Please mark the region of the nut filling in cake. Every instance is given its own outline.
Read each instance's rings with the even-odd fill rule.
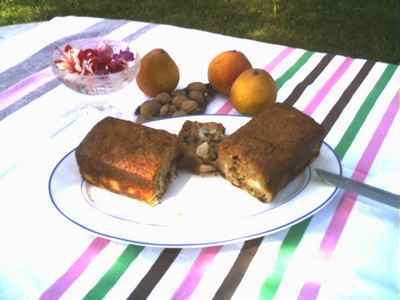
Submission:
[[[323,127],[317,123],[313,119],[294,108],[284,104],[277,103],[266,109],[221,142],[218,147],[217,167],[227,180],[264,202],[271,202],[279,191],[283,188],[296,176],[300,173],[318,156],[324,133]]]
[[[175,176],[176,164],[179,149],[177,136],[166,131],[151,128],[131,122],[110,117],[107,117],[95,125],[80,144],[75,152],[80,173],[85,180],[94,185],[143,201],[152,206],[158,203],[170,183]]]
[[[207,122],[203,123],[194,121],[185,121],[179,133],[179,138],[182,155],[179,161],[179,166],[196,174],[213,174],[217,172],[216,166],[217,154],[217,145],[222,141],[225,136],[225,129],[222,124],[214,122]]]

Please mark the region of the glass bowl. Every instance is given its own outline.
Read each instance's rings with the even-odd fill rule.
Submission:
[[[71,41],[54,51],[52,58],[51,65],[53,71],[57,78],[68,87],[77,92],[89,95],[102,95],[111,93],[120,90],[133,80],[138,72],[140,61],[138,53],[129,49],[129,45],[125,42],[98,38],[91,38],[87,39],[82,39]],[[133,53],[133,61],[127,61],[122,70],[113,73],[97,74],[82,74],[75,72],[73,72],[60,66],[58,62],[66,57],[64,50],[66,46],[70,46],[75,49],[81,50],[90,49],[95,49],[100,45],[107,45],[111,47],[114,54],[117,54],[128,49]]]

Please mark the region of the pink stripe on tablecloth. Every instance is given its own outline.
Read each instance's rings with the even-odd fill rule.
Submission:
[[[387,110],[381,120],[361,158],[358,163],[354,172],[352,178],[359,181],[364,181],[391,126],[399,110],[400,104],[400,92],[398,92],[392,100]],[[328,260],[334,251],[356,201],[357,195],[346,191],[342,197],[333,217],[327,229],[320,246],[320,260],[323,262]],[[316,299],[320,289],[321,283],[316,281],[310,281],[304,284],[299,294],[298,299]]]
[[[11,86],[5,90],[0,93],[0,110],[1,110],[12,104],[35,89],[44,84],[55,78],[54,74],[52,72],[50,67],[48,67],[27,77],[23,80]]]
[[[313,98],[304,110],[304,113],[311,115],[322,101],[328,93],[343,75],[350,66],[353,61],[354,60],[350,58],[346,58],[329,79],[322,87]]]
[[[82,254],[62,276],[56,281],[41,295],[40,300],[52,300],[60,298],[63,294],[74,282],[85,270],[91,262],[107,245],[110,241],[106,239],[101,238],[97,237],[92,242]]]
[[[294,48],[287,47],[267,65],[264,69],[268,72],[270,72],[285,59],[288,55],[294,51]]]
[[[227,100],[224,104],[216,113],[217,114],[229,114],[229,113],[233,108],[233,107],[229,100]]]
[[[223,246],[214,246],[216,247],[211,247],[203,249],[195,261],[192,265],[187,275],[178,288],[175,292],[172,298],[174,300],[178,300],[189,299],[195,289],[200,281],[207,267],[211,264],[215,257],[222,247]]]
[[[294,48],[287,47],[276,56],[264,69],[268,72],[270,72],[286,58],[289,54],[293,52]],[[232,105],[228,99],[223,106],[215,113],[220,114],[227,114],[233,109]]]

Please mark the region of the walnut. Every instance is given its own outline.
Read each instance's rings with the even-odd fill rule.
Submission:
[[[160,116],[166,116],[169,112],[169,106],[171,105],[167,104],[164,104],[160,109],[160,113],[159,111]]]
[[[149,118],[154,117],[159,115],[161,104],[154,100],[147,100],[149,101],[145,101],[140,107],[140,114],[145,118]]]
[[[198,91],[202,93],[206,91],[207,89],[207,85],[203,83],[199,82],[193,82],[189,84],[188,84],[186,88],[189,92],[192,91]]]
[[[201,164],[199,167],[199,173],[201,174],[212,173],[216,172],[216,167],[212,165],[205,164]]]
[[[165,92],[163,92],[159,94],[153,99],[155,100],[161,104],[167,104],[171,102],[172,100],[172,99],[169,93]]]
[[[173,104],[178,108],[180,108],[183,102],[187,101],[189,99],[185,96],[181,95],[179,95],[175,96],[172,100],[172,104]]]
[[[196,151],[196,155],[206,161],[208,159],[209,153],[209,148],[210,148],[208,143],[207,142],[203,142],[197,147]]]
[[[205,97],[204,97],[202,92],[195,90],[191,91],[189,91],[188,96],[191,99],[195,101],[200,105],[203,105],[205,101]]]
[[[192,100],[187,100],[181,103],[181,109],[187,113],[192,113],[198,110],[199,106],[197,102]]]

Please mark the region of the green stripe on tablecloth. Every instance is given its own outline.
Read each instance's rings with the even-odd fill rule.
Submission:
[[[85,300],[94,299],[102,299],[110,290],[124,273],[130,265],[137,257],[144,247],[138,246],[128,245],[111,267],[101,278],[93,288],[86,294],[84,298]]]
[[[366,99],[357,113],[351,124],[346,131],[343,137],[335,149],[337,153],[342,158],[348,150],[351,144],[361,127],[375,103],[378,98],[382,92],[387,83],[392,77],[397,68],[396,65],[389,64],[385,69],[382,75],[371,91],[368,95]]]
[[[265,280],[261,288],[260,295],[260,299],[273,299],[282,281],[283,276],[293,254],[301,240],[312,218],[309,218],[296,225],[291,227],[281,245],[272,275]],[[345,133],[336,147],[335,150],[340,158],[343,159],[344,155],[354,140],[359,130],[363,124],[370,110],[371,110],[377,99],[393,75],[397,67],[393,65],[388,65],[371,91],[358,111]],[[346,145],[346,148],[338,149],[342,145]],[[349,139],[345,144],[344,139]],[[357,88],[361,83],[359,81]]]
[[[297,71],[307,62],[314,53],[309,51],[306,51],[296,62],[293,66],[286,71],[283,75],[276,80],[276,84],[278,88],[278,89],[287,81],[294,76]]]
[[[260,294],[261,294],[260,299],[271,299],[273,298],[281,283],[284,274],[286,270],[292,256],[294,252],[301,240],[312,218],[309,218],[291,227],[283,241],[279,250],[277,259],[274,268],[273,274],[265,280],[262,286]]]

